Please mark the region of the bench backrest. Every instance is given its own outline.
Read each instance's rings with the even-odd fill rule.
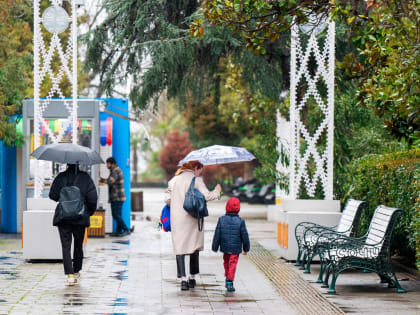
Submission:
[[[358,226],[359,221],[363,210],[367,207],[367,202],[351,199],[349,199],[344,207],[343,212],[337,227],[337,232],[345,232],[344,234],[347,236],[352,236],[355,232]]]
[[[376,208],[370,224],[366,240],[366,244],[373,245],[377,244],[379,250],[388,247],[390,242],[393,230],[399,216],[401,216],[403,212],[397,208],[393,208],[381,205]]]

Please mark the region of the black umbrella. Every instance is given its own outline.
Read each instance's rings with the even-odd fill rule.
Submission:
[[[37,148],[31,155],[37,159],[69,164],[81,164],[88,165],[99,164],[103,164],[104,162],[98,153],[90,148],[70,143],[58,143],[54,144],[44,145]]]

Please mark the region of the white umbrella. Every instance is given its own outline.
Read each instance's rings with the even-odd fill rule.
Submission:
[[[219,145],[215,145],[207,147],[201,149],[190,152],[186,157],[179,162],[178,166],[191,161],[198,161],[204,165],[225,164],[237,162],[243,162],[250,161],[256,159],[254,155],[249,152],[245,149],[240,147],[236,147]]]

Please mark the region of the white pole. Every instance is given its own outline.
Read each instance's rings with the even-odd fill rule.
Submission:
[[[40,43],[39,37],[41,36],[40,31],[40,19],[39,4],[39,0],[34,0],[34,34],[33,38],[34,52],[34,122],[33,126],[34,142],[34,149],[38,148],[40,144],[39,115],[40,117],[40,84],[39,71],[40,61],[39,57]],[[42,182],[40,178],[41,174],[39,171],[39,161],[35,159],[34,176],[34,198],[40,198],[42,190]]]
[[[327,188],[325,194],[325,199],[329,200],[333,200],[333,172],[334,150],[334,84],[335,56],[335,22],[331,21],[328,24],[328,38],[327,38],[329,47],[328,72],[328,117],[327,146],[328,154],[327,163]]]
[[[77,134],[77,113],[78,109],[77,98],[77,90],[78,86],[77,75],[77,17],[76,4],[76,0],[71,0],[72,8],[72,25],[71,29],[72,51],[72,110],[73,110],[72,114],[73,140],[72,138],[74,144],[77,144],[78,135]]]

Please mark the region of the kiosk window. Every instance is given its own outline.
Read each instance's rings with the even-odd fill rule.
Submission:
[[[65,120],[63,119],[53,119],[49,120],[46,120],[41,129],[40,145],[53,143],[50,137],[50,133],[56,136],[61,133],[63,134],[61,142],[71,142],[72,132],[71,126],[66,127]],[[87,147],[92,148],[92,120],[78,120],[78,144]],[[44,161],[43,173],[45,182],[49,182],[60,172],[66,168],[65,164],[56,163]],[[34,150],[34,122],[32,118],[30,121],[30,138],[28,142],[30,155]],[[34,174],[35,160],[32,156],[29,160],[28,170],[29,168],[28,177],[29,175],[28,182],[34,182]],[[91,173],[91,167],[85,166],[81,166],[82,170]],[[50,130],[45,127],[46,124]]]

